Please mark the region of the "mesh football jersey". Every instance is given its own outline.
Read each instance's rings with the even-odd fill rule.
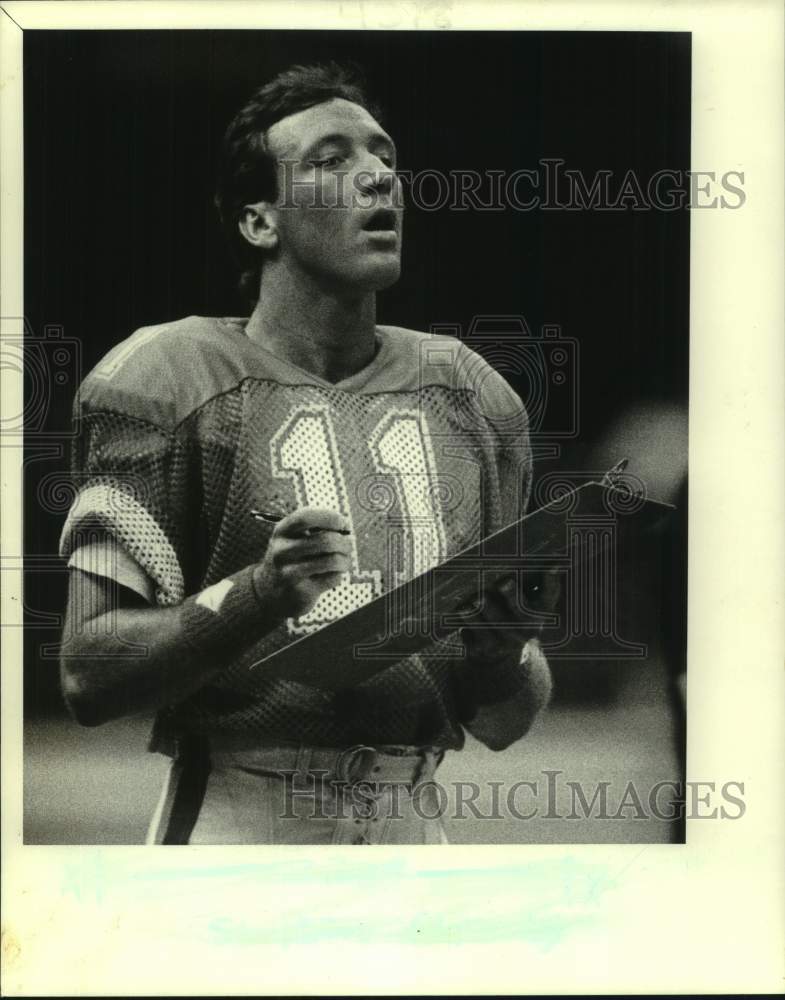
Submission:
[[[152,578],[158,605],[171,605],[263,558],[272,527],[249,516],[252,507],[287,512],[306,505],[337,509],[352,521],[352,571],[300,619],[282,622],[223,669],[196,694],[159,712],[150,748],[171,753],[176,739],[187,732],[244,731],[258,736],[260,742],[282,741],[324,746],[414,744],[459,748],[464,743],[457,689],[462,663],[430,648],[395,663],[352,689],[336,692],[268,676],[250,664],[445,559],[520,516],[528,498],[532,462],[523,403],[498,373],[457,339],[377,326],[377,353],[368,367],[333,385],[275,356],[245,335],[245,320],[191,317],[174,323],[141,329],[110,352],[83,382],[75,404],[81,428],[73,452],[73,470],[79,490],[62,533],[61,554],[67,557],[96,524],[115,539]]]

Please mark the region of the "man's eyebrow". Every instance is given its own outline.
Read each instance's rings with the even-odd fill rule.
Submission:
[[[350,144],[353,140],[348,134],[341,132],[332,132],[316,138],[307,145],[302,154],[303,158],[310,155],[321,146],[330,143],[335,143]],[[368,147],[382,145],[389,146],[394,152],[396,148],[394,141],[386,132],[379,131],[371,133],[367,137]]]
[[[346,144],[351,141],[345,133],[335,132],[320,136],[308,143],[303,152],[303,155],[306,156],[318,148],[319,146],[331,143],[341,143]]]
[[[369,144],[382,144],[390,147],[393,152],[397,151],[396,145],[393,139],[385,132],[381,131],[372,134],[369,140]]]

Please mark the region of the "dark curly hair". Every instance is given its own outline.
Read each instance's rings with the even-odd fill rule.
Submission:
[[[274,200],[277,196],[277,161],[267,148],[266,133],[273,124],[290,115],[335,98],[342,98],[362,106],[379,120],[379,109],[367,97],[364,82],[358,68],[330,62],[325,64],[295,65],[282,72],[255,92],[232,120],[224,136],[219,165],[215,202],[231,250],[241,270],[240,289],[250,302],[255,302],[264,254],[248,244],[239,231],[238,224],[244,206],[262,200]]]

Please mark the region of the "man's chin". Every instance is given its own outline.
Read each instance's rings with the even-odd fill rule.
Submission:
[[[393,259],[376,265],[368,269],[367,282],[368,280],[369,291],[380,292],[394,284],[401,277],[401,262],[399,256]]]
[[[395,284],[399,279],[401,271],[400,260],[396,259],[365,266],[357,271],[350,277],[349,282],[356,289],[369,292],[381,291]]]
[[[393,285],[399,279],[401,271],[400,258],[396,255],[378,255],[375,259],[365,260],[334,269],[315,268],[309,272],[325,292],[355,295],[381,291]]]

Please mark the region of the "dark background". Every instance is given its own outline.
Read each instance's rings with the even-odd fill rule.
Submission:
[[[43,490],[48,476],[68,468],[70,407],[78,371],[86,373],[109,348],[139,327],[192,314],[237,315],[246,312],[211,202],[218,144],[228,120],[254,88],[293,62],[352,59],[362,67],[398,146],[402,169],[536,170],[541,158],[558,157],[590,178],[600,169],[612,170],[617,182],[632,168],[644,181],[657,170],[690,168],[690,40],[687,34],[625,33],[194,31],[26,32],[24,36],[25,190],[25,309],[30,332],[39,339],[48,325],[59,327],[82,357],[67,370],[68,381],[46,389],[45,406],[33,408],[26,441],[25,697],[28,715],[61,710],[55,660],[42,655],[42,643],[55,643],[67,576],[56,560],[34,561],[55,554],[66,509]],[[532,331],[553,323],[580,345],[580,434],[542,468],[588,468],[599,441],[631,407],[686,407],[688,379],[688,212],[649,211],[426,212],[410,206],[406,216],[403,277],[380,297],[379,321],[426,330],[435,324],[469,325],[480,314],[522,314]],[[673,621],[684,611],[682,584],[670,588]],[[686,540],[674,533],[670,561],[678,563]],[[28,395],[40,392],[35,366],[27,366]],[[683,645],[679,628],[673,628],[677,652]]]

